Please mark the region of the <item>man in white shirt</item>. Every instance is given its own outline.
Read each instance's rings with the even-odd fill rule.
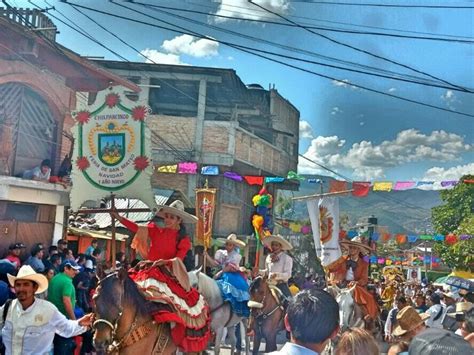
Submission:
[[[87,315],[76,321],[66,319],[51,302],[34,297],[35,295],[44,292],[48,287],[48,282],[45,276],[38,274],[29,265],[25,265],[20,268],[17,276],[7,274],[11,286],[15,289],[18,298],[0,307],[0,315],[4,315],[4,307],[8,307],[5,319],[1,318],[3,342],[6,350],[5,355],[36,354],[50,354],[55,333],[65,337],[71,337],[84,333],[91,326],[93,319],[93,314]]]
[[[443,329],[443,322],[445,315],[445,307],[441,303],[441,296],[437,293],[432,293],[429,299],[430,304],[430,308],[425,312],[430,317],[425,321],[426,326],[432,328],[436,328]]]

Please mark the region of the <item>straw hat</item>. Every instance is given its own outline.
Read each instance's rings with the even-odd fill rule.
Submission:
[[[183,221],[185,223],[196,223],[198,219],[197,217],[193,215],[186,212],[185,211],[184,205],[182,201],[178,200],[176,200],[168,206],[160,206],[160,208],[156,214],[159,217],[163,218],[166,213],[174,215],[180,217]]]
[[[226,238],[218,238],[217,241],[222,243],[224,244],[226,243],[230,243],[240,248],[244,248],[246,245],[245,243],[237,238],[236,234],[232,233]]]
[[[426,319],[430,317],[428,314],[419,314],[414,308],[410,306],[406,306],[406,307],[399,311],[397,315],[397,325],[393,331],[393,335],[398,336],[403,335],[412,330],[416,328],[423,323]]]
[[[48,287],[48,282],[47,278],[43,275],[35,272],[33,268],[28,265],[23,265],[19,270],[17,276],[11,275],[12,274],[7,274],[8,279],[11,286],[14,287],[15,281],[18,280],[27,280],[35,282],[38,286],[36,293],[37,294],[44,292]]]
[[[293,248],[291,244],[285,239],[280,235],[272,235],[262,239],[262,242],[265,246],[270,247],[272,242],[276,242],[280,244],[282,246],[282,250],[290,250]]]
[[[457,314],[462,314],[471,310],[474,306],[474,304],[470,302],[460,302],[456,304],[456,309],[454,313],[448,313],[447,315],[451,317],[456,317]]]
[[[371,250],[369,246],[363,243],[361,238],[360,237],[356,237],[351,240],[342,240],[340,243],[342,249],[348,251],[350,247],[354,247],[358,248],[361,253],[365,255],[366,255],[370,254]]]

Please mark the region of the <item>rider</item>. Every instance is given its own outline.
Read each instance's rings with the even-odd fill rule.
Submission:
[[[367,315],[366,321],[370,320],[375,320],[378,314],[378,306],[372,294],[367,291],[369,264],[362,258],[366,255],[370,254],[370,248],[358,237],[351,240],[342,240],[340,243],[342,251],[347,253],[345,267],[345,284],[356,285],[354,295],[355,302],[361,306],[365,311],[366,317]]]
[[[233,311],[237,316],[248,317],[250,312],[247,303],[249,299],[248,285],[247,280],[243,273],[239,270],[239,265],[242,258],[237,248],[245,248],[246,244],[242,241],[238,240],[236,234],[231,234],[226,238],[220,238],[217,240],[224,243],[225,249],[217,250],[214,256],[214,259],[204,252],[205,257],[211,266],[222,268],[214,277],[217,281],[219,287],[224,300],[230,303]]]
[[[267,257],[265,261],[265,269],[258,272],[265,275],[266,275],[271,283],[275,283],[277,288],[281,291],[287,300],[292,298],[291,293],[288,285],[288,281],[292,275],[293,259],[284,251],[288,251],[292,249],[292,245],[282,237],[279,235],[274,235],[263,238],[262,242],[266,247],[270,248],[271,252]]]
[[[156,215],[164,219],[164,227],[158,226],[153,220],[146,226],[141,226],[121,216],[116,212],[111,212],[112,216],[119,220],[125,227],[136,234],[132,243],[132,247],[138,250],[146,260],[157,261],[152,267],[130,270],[130,276],[148,299],[162,305],[167,305],[167,309],[161,309],[153,315],[157,323],[174,323],[171,333],[174,343],[186,352],[196,352],[206,348],[210,333],[209,328],[209,316],[208,307],[203,298],[196,290],[190,287],[185,268],[182,262],[191,246],[191,242],[182,223],[196,223],[197,217],[184,211],[184,204],[178,200],[168,206],[162,206]]]

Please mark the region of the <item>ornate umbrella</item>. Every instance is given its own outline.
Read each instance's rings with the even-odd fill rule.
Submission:
[[[474,282],[468,279],[466,279],[454,276],[450,276],[445,280],[445,284],[459,288],[466,290],[470,292],[474,292]]]

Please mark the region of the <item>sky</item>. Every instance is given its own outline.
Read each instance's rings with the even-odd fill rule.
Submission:
[[[300,154],[351,179],[361,181],[452,180],[474,171],[474,1],[389,1],[385,0],[351,1],[336,0],[340,3],[395,4],[400,7],[331,5],[309,0],[255,0],[263,9],[245,0],[182,0],[178,1],[136,0],[134,4],[118,0],[114,2],[144,13],[137,13],[105,0],[74,0],[69,2],[124,17],[167,27],[182,26],[174,32],[83,9],[78,9],[141,52],[143,56],[125,45],[68,4],[53,0],[45,1],[7,0],[11,6],[34,8],[33,3],[42,8],[49,8],[48,13],[80,29],[130,61],[143,62],[149,58],[158,63],[190,65],[234,69],[245,84],[257,83],[268,89],[271,84],[300,111]],[[57,41],[80,55],[119,60],[115,55],[53,18],[59,30]],[[197,34],[204,35],[225,42],[271,52],[279,55],[264,55],[297,68],[289,67],[216,42],[201,38]],[[297,172],[332,175],[307,160],[300,158]],[[393,95],[437,107],[429,107],[388,96]],[[470,8],[432,8],[437,5],[465,6]],[[323,65],[286,58],[282,55],[319,63]],[[267,22],[292,23],[291,27]],[[137,2],[163,7],[145,7]],[[393,77],[425,84],[394,80]],[[349,68],[344,71],[327,65]],[[366,73],[389,76],[389,78],[371,75]]]

